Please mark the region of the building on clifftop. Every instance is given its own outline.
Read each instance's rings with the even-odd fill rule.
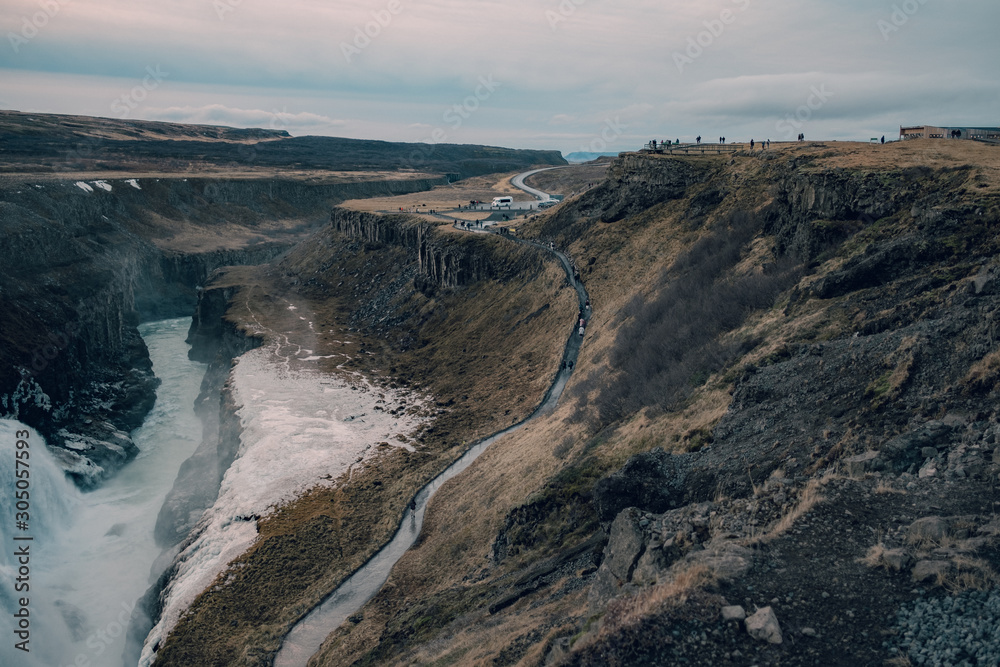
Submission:
[[[1000,143],[1000,128],[968,127],[900,126],[900,139],[930,138],[935,139],[958,139],[996,142]]]

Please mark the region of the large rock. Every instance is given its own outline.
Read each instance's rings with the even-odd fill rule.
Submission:
[[[746,613],[742,606],[736,605],[722,607],[721,613],[723,621],[743,621],[746,617]]]
[[[597,483],[594,490],[594,502],[601,521],[611,521],[626,507],[635,507],[648,512],[661,513],[679,506],[682,502],[689,459],[688,455],[672,455],[659,447],[649,452],[638,454],[630,458],[622,469]]]
[[[878,451],[869,451],[862,454],[850,457],[844,460],[843,464],[849,476],[855,479],[859,479],[864,477],[865,473],[878,469],[881,463]]]
[[[882,562],[887,569],[898,572],[907,568],[913,561],[912,556],[904,549],[891,549],[885,551],[882,556]]]
[[[707,567],[716,578],[723,581],[733,581],[743,576],[751,569],[753,562],[753,553],[750,549],[730,540],[724,540],[707,544],[705,549],[689,553],[683,560],[685,567],[692,565]]]
[[[772,644],[781,644],[783,639],[779,623],[771,607],[769,606],[759,610],[753,615],[747,618],[745,623],[748,634],[753,638],[759,641],[765,641]]]
[[[953,565],[948,561],[923,560],[916,563],[912,572],[912,577],[915,582],[928,582],[935,583],[939,581],[951,571]]]
[[[883,458],[890,463],[896,471],[905,471],[912,465],[922,463],[924,459],[923,450],[930,447],[935,447],[946,442],[954,431],[954,426],[936,420],[928,422],[916,429],[893,438],[884,443],[880,449]]]
[[[645,549],[643,532],[639,526],[640,512],[635,508],[628,508],[617,516],[611,527],[609,539],[604,551],[604,557],[591,588],[589,599],[594,606],[603,606],[612,598],[620,594],[625,586],[630,582],[637,564]]]
[[[940,543],[948,535],[949,529],[949,522],[944,518],[937,516],[924,517],[913,522],[907,529],[907,538],[911,543],[930,542]]]

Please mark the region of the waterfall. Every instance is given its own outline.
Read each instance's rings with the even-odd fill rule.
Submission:
[[[201,425],[193,410],[206,365],[187,359],[186,334],[190,318],[144,324],[139,328],[150,351],[154,372],[162,380],[155,405],[140,428],[131,433],[141,453],[100,488],[83,494],[69,482],[46,450],[41,436],[14,421],[1,422],[0,439],[0,518],[3,621],[0,625],[0,665],[18,667],[86,665],[90,667],[122,667],[130,619],[138,601],[159,573],[161,551],[152,535],[157,515],[183,461],[192,454],[201,438]],[[18,430],[28,430],[30,450],[30,530],[24,533],[31,536],[30,656],[15,649],[13,620],[18,607],[16,548],[16,450]]]
[[[38,568],[46,558],[46,553],[68,526],[82,495],[57,465],[37,431],[16,420],[2,419],[0,423],[0,553],[0,604],[3,620],[0,624],[0,664],[50,667],[58,664],[52,651],[45,647],[68,636],[67,624],[58,620],[73,613],[70,609],[52,605],[38,590]],[[18,518],[24,518],[27,530],[18,530]],[[27,653],[16,648],[18,644],[31,650]],[[22,610],[21,602],[27,600],[27,612]]]

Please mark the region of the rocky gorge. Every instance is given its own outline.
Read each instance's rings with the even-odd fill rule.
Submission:
[[[518,235],[562,248],[573,259],[594,303],[579,359],[559,409],[498,442],[429,503],[423,531],[378,595],[332,634],[310,664],[735,664],[990,664],[1000,645],[991,628],[1000,583],[998,357],[995,338],[1000,177],[994,147],[911,142],[882,148],[816,143],[716,156],[672,157],[628,152],[610,164],[605,181],[518,226]],[[169,593],[214,516],[246,539],[245,551],[234,555],[143,654],[155,664],[270,664],[287,630],[390,538],[412,495],[473,443],[523,418],[540,402],[558,366],[567,329],[578,317],[574,290],[545,254],[495,235],[463,234],[429,216],[379,215],[336,207],[342,199],[430,188],[435,178],[342,183],[176,177],[104,181],[12,183],[4,203],[3,274],[2,304],[16,314],[4,328],[4,409],[38,425],[79,485],[94,485],[129,458],[128,432],[156,385],[131,326],[138,320],[193,311],[191,356],[210,364],[198,403],[205,435],[160,512],[156,537],[175,561],[144,599],[131,631],[141,637],[172,604]],[[253,443],[244,361],[250,351],[293,376],[368,397],[370,406],[332,421],[355,426],[369,415],[418,420],[369,442],[348,468],[318,467],[297,496],[226,515],[224,476]]]

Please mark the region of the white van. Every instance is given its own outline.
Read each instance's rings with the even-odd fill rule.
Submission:
[[[506,206],[509,207],[513,204],[513,196],[501,196],[493,198],[491,206],[496,207]]]

